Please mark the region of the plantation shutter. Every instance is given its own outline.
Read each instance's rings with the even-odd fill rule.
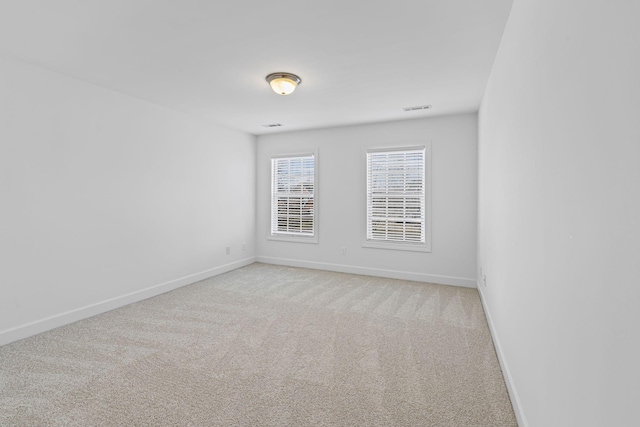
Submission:
[[[315,230],[314,205],[315,177],[315,161],[314,154],[300,156],[272,158],[272,186],[271,199],[272,203],[271,214],[271,234],[277,234],[308,236],[314,236]]]
[[[420,243],[425,243],[425,147],[420,147],[397,149],[371,150],[367,151],[367,240],[376,241]]]

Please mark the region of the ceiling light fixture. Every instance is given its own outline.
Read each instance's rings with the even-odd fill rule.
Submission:
[[[288,95],[292,93],[301,82],[301,78],[296,75],[290,73],[282,72],[276,72],[278,73],[273,73],[266,76],[266,80],[270,85],[274,92],[280,95]]]

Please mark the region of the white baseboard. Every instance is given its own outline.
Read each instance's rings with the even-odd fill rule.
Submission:
[[[364,267],[309,261],[270,257],[258,256],[256,261],[264,263],[271,264],[331,271],[361,275],[376,276],[403,280],[407,280],[472,288],[476,288],[476,283],[475,279],[449,276],[432,275],[428,274]]]
[[[257,260],[254,256],[183,277],[103,301],[72,310],[15,327],[0,332],[0,346],[32,336],[52,329],[84,319],[136,302],[156,296],[181,287],[251,264]]]
[[[491,334],[496,352],[501,368],[517,421],[519,427],[528,427],[528,424],[524,415],[518,393],[505,357],[496,331],[492,319],[491,314],[484,296],[481,284],[478,282],[477,287]]]

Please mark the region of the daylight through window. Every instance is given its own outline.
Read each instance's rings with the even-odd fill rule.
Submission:
[[[315,156],[311,154],[298,156],[272,158],[272,182],[271,205],[271,235],[304,236],[314,237],[315,233],[315,217],[314,204],[315,182]]]
[[[371,150],[367,151],[367,241],[425,244],[425,147],[412,148]]]

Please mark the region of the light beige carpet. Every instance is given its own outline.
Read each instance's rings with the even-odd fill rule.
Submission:
[[[0,426],[457,426],[515,426],[516,424],[477,291],[470,289],[268,265],[257,263],[169,293],[27,339],[0,347]]]

